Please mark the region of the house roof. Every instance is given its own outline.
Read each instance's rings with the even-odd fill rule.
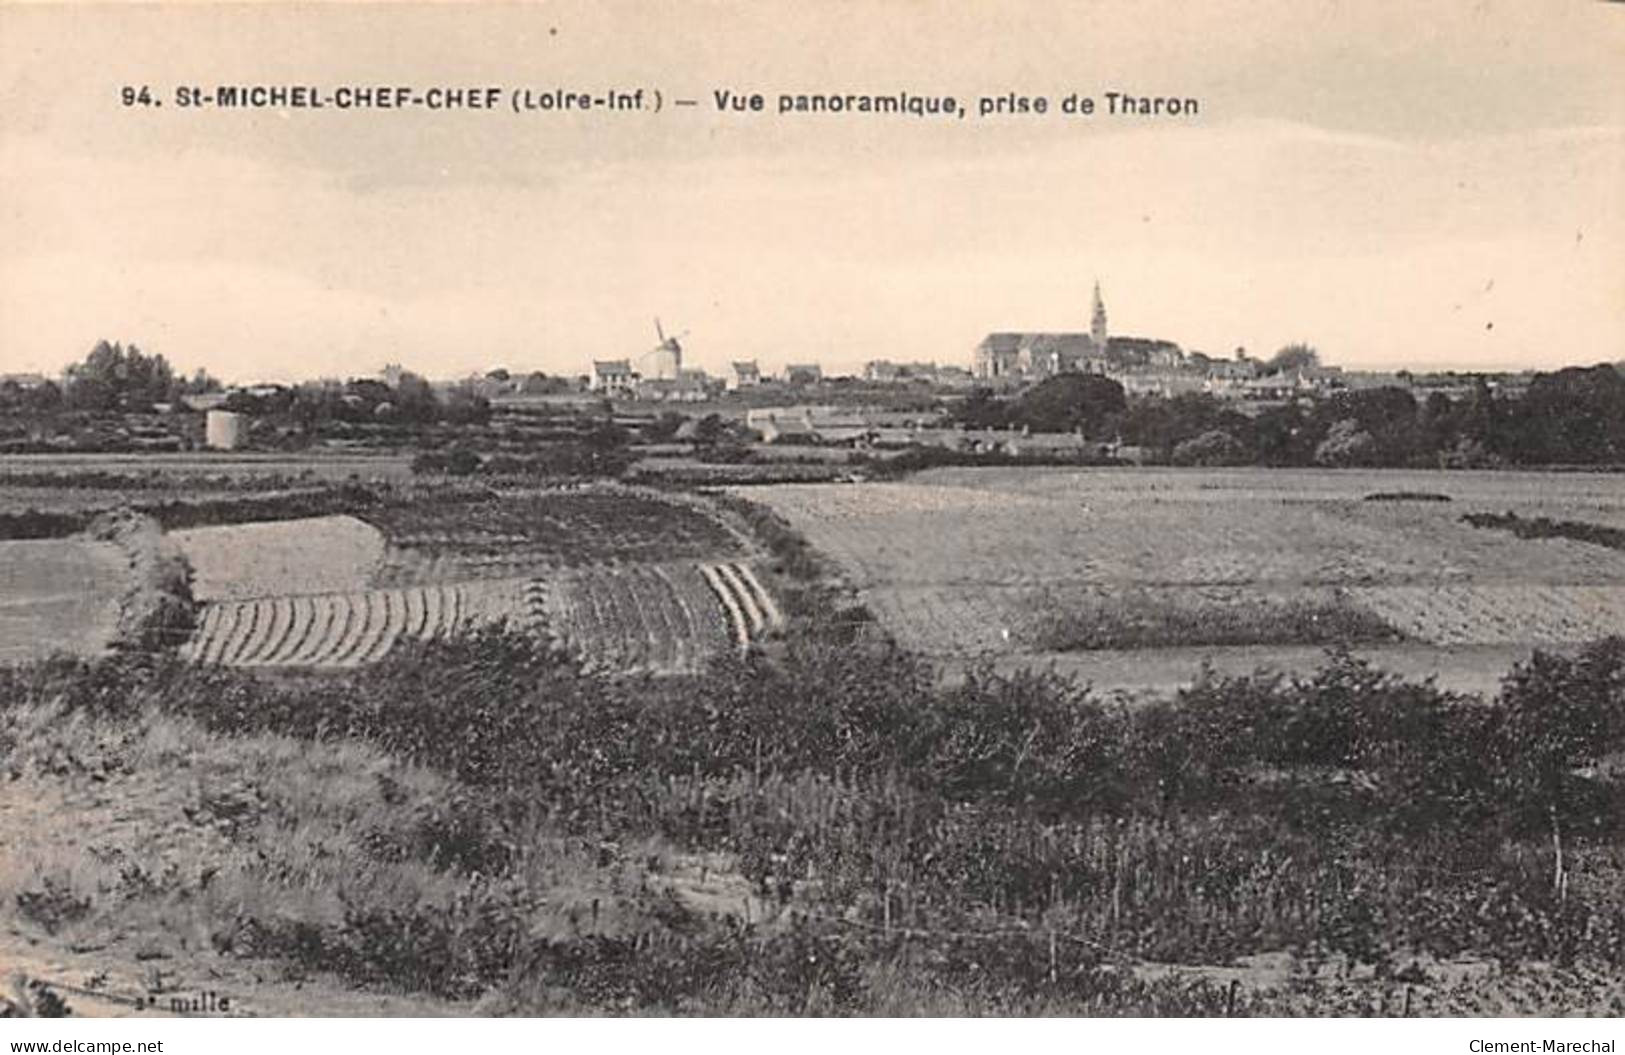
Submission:
[[[615,374],[631,374],[630,360],[622,359],[617,360],[600,361],[595,360],[593,364],[595,372],[600,375]]]
[[[1013,353],[1019,350],[1024,334],[1012,332],[995,332],[989,334],[980,342],[979,349],[988,352],[1004,352]]]
[[[1014,354],[1025,350],[1040,355],[1055,353],[1066,355],[1086,355],[1099,353],[1099,349],[1091,334],[1080,332],[995,332],[987,335],[979,345],[979,351],[995,354]]]
[[[1178,345],[1172,341],[1164,339],[1113,335],[1108,338],[1108,349],[1114,351],[1120,350],[1131,351],[1180,350]]]
[[[1064,333],[1034,333],[1025,335],[1023,347],[1039,354],[1058,353],[1064,355],[1073,354],[1078,355],[1099,354],[1102,350],[1098,346],[1092,336],[1086,333],[1068,332]]]

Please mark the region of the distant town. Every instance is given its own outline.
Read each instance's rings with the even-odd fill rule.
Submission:
[[[37,373],[0,375],[0,454],[212,451],[417,452],[424,471],[533,471],[545,474],[640,474],[735,480],[780,477],[791,460],[818,464],[800,474],[814,479],[844,471],[846,463],[889,459],[908,450],[931,449],[933,457],[1047,460],[1066,463],[1332,465],[1431,467],[1625,463],[1625,382],[1617,366],[1506,373],[1343,370],[1302,341],[1257,357],[1240,347],[1223,356],[1183,348],[1172,339],[1112,333],[1102,287],[1094,284],[1084,327],[1073,331],[1001,330],[970,339],[960,362],[869,361],[857,374],[832,374],[817,362],[791,362],[772,373],[755,359],[732,361],[720,377],[689,363],[686,334],[652,318],[649,346],[623,358],[590,361],[580,373],[551,374],[496,366],[466,377],[431,380],[398,364],[385,364],[374,376],[225,385],[202,370],[182,375],[161,355],[104,340],[55,379]]]
[[[592,361],[591,371],[574,379],[574,390],[641,402],[704,402],[726,393],[774,386],[793,391],[815,390],[824,384],[866,384],[942,391],[947,397],[981,386],[1006,389],[1067,373],[1095,374],[1117,381],[1129,395],[1175,396],[1198,393],[1258,407],[1344,389],[1398,386],[1456,396],[1467,394],[1478,375],[1397,371],[1349,371],[1324,362],[1304,344],[1281,358],[1255,359],[1244,346],[1223,357],[1186,349],[1169,339],[1111,334],[1101,287],[1094,287],[1089,329],[1072,332],[1002,331],[986,334],[970,353],[969,364],[870,360],[857,376],[828,375],[818,362],[788,363],[775,375],[753,360],[732,361],[721,378],[685,364],[680,336],[668,336],[656,320],[657,344],[637,357]],[[517,379],[502,372],[486,390],[492,396],[559,390],[558,381],[539,374]],[[1520,374],[1497,374],[1493,384],[1518,387]]]

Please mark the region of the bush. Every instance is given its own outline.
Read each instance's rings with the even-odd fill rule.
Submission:
[[[1485,513],[1464,514],[1461,521],[1477,528],[1506,530],[1521,539],[1562,538],[1597,545],[1616,550],[1625,550],[1625,530],[1577,521],[1556,521],[1546,517],[1523,518],[1512,512],[1503,514]]]
[[[1317,645],[1352,644],[1398,640],[1401,634],[1379,617],[1343,597],[1239,601],[1213,601],[1168,598],[1154,594],[1132,593],[1123,596],[1072,601],[1052,600],[1032,606],[1038,612],[1020,632],[1025,643],[1042,652],[1201,646],[1286,644]]]
[[[165,537],[155,518],[122,510],[98,517],[87,529],[90,537],[115,543],[124,553],[129,565],[130,586],[119,602],[119,625],[112,648],[144,652],[168,649],[183,643],[191,634],[195,624],[196,604],[191,591],[191,570],[177,547]]]
[[[1186,466],[1229,466],[1246,464],[1250,459],[1250,453],[1244,444],[1229,433],[1222,430],[1210,430],[1178,444],[1172,449],[1171,458],[1172,464]]]
[[[1344,419],[1336,422],[1315,450],[1314,459],[1317,464],[1335,467],[1365,466],[1377,464],[1379,457],[1379,445],[1371,433],[1361,428],[1358,422],[1353,419]]]

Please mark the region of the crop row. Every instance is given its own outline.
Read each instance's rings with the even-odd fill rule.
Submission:
[[[592,568],[574,572],[551,583],[536,583],[532,602],[557,639],[581,657],[588,669],[616,673],[681,673],[698,671],[710,658],[734,646],[743,647],[784,623],[776,602],[745,563],[695,565],[683,563]]]
[[[205,665],[317,669],[354,667],[381,660],[399,641],[438,639],[481,623],[504,619],[523,627],[543,626],[591,669],[616,673],[693,673],[731,646],[743,647],[784,626],[783,612],[747,563],[655,564],[581,569],[550,578],[514,578],[441,583],[365,591],[277,596],[215,602],[202,607],[196,632],[182,650],[183,657]]]
[[[1441,645],[1517,643],[1554,644],[1575,643],[1625,632],[1625,587],[1604,585],[1516,585],[1384,586],[1354,589],[1351,594],[1360,602],[1406,636]]]
[[[771,630],[783,629],[784,619],[778,607],[748,564],[734,562],[703,565],[700,570],[710,590],[727,614],[734,639],[742,649]]]
[[[426,640],[446,636],[476,620],[501,612],[489,596],[499,584],[464,583],[357,592],[269,597],[216,603],[203,607],[197,632],[183,649],[183,655],[201,664],[246,667],[352,667],[380,660],[401,640]]]

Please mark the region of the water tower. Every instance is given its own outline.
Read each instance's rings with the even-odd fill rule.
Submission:
[[[247,418],[243,414],[221,410],[209,410],[206,415],[205,428],[205,443],[208,448],[218,450],[235,450],[243,445],[247,437]]]

